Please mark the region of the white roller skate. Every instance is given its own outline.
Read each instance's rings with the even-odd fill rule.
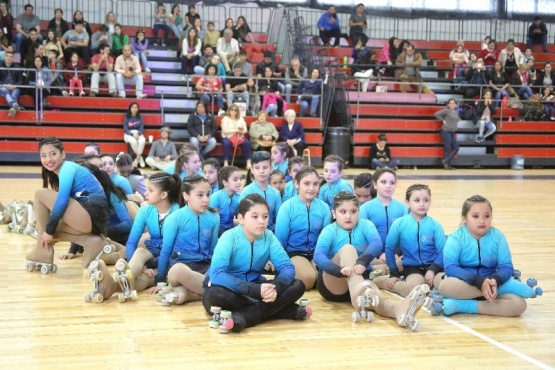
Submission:
[[[232,318],[232,314],[231,311],[223,310],[219,307],[213,305],[210,310],[212,314],[212,318],[209,323],[209,327],[215,329],[219,329],[220,333],[225,334],[232,330],[234,326],[234,322]]]
[[[118,299],[121,303],[125,302],[129,298],[134,301],[138,299],[138,295],[136,290],[132,289],[131,283],[134,279],[133,275],[127,263],[124,259],[119,259],[115,265],[116,271],[112,275],[113,280],[120,285],[122,292],[118,293]]]
[[[171,306],[177,299],[177,294],[170,285],[166,285],[160,290],[158,300],[161,302],[162,306],[167,307]]]
[[[28,211],[25,203],[19,201],[15,201],[7,205],[8,214],[11,218],[11,222],[8,225],[8,231],[23,234],[23,232],[27,223],[27,213]]]
[[[301,298],[299,301],[299,306],[305,310],[306,314],[303,319],[304,320],[309,320],[312,315],[312,307],[309,306],[310,302],[311,301],[307,298]]]
[[[352,313],[352,322],[355,323],[360,321],[364,319],[368,322],[372,322],[373,318],[373,312],[367,309],[372,307],[376,307],[379,303],[379,298],[371,287],[367,287],[362,295],[358,296],[356,302],[358,310]]]
[[[89,302],[102,303],[104,299],[102,295],[99,290],[99,283],[104,277],[103,272],[99,270],[99,260],[92,260],[87,269],[83,273],[84,277],[88,279],[94,283],[94,290],[90,292],[86,292],[84,295],[84,301]]]
[[[422,284],[424,285],[417,286],[410,292],[403,302],[406,300],[410,300],[408,308],[401,316],[397,318],[398,326],[404,326],[409,327],[412,331],[416,331],[419,326],[419,322],[415,318],[416,313],[423,307],[427,308],[431,306],[433,302],[432,298],[426,296],[430,290],[430,287],[426,284]]]

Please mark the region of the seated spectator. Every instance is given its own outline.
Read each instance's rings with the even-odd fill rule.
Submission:
[[[233,38],[233,31],[230,29],[226,29],[224,32],[224,36],[218,39],[217,46],[217,52],[224,66],[226,73],[230,71],[230,66],[234,65],[239,59],[238,55],[240,50],[239,45],[237,40]]]
[[[201,20],[199,15],[196,11],[196,7],[193,3],[188,6],[188,11],[185,15],[184,22],[185,20],[185,26],[184,24],[185,29],[185,33],[187,34],[189,29],[194,27],[195,20],[197,19]]]
[[[399,40],[395,37],[390,37],[387,44],[383,48],[378,59],[378,63],[381,64],[391,66],[395,63],[397,56],[397,49]],[[394,68],[381,68],[380,73],[385,76],[394,77]]]
[[[63,48],[59,38],[56,37],[55,32],[53,29],[48,29],[47,33],[47,37],[43,40],[43,44],[45,53],[48,56],[49,51],[56,51],[60,59],[64,59]]]
[[[472,99],[475,95],[480,95],[482,90],[487,84],[486,70],[485,66],[483,62],[483,58],[479,57],[473,65],[468,70],[465,76],[466,83],[475,86],[471,86],[467,88],[465,94],[465,98]]]
[[[203,75],[205,72],[205,66],[211,63],[211,60],[214,55],[213,50],[213,48],[209,45],[205,45],[203,48],[203,53],[201,57],[200,55],[199,61],[197,66],[195,66],[193,70],[195,75]],[[225,68],[224,71],[225,73]]]
[[[257,116],[257,120],[251,123],[249,130],[249,134],[251,141],[251,145],[254,151],[262,150],[270,153],[272,147],[276,142],[279,137],[279,133],[275,127],[273,123],[267,120],[268,114],[264,111],[260,111]]]
[[[14,17],[10,13],[9,8],[7,2],[4,0],[0,2],[0,29],[2,29],[10,41],[13,40],[13,36],[12,32],[14,27]]]
[[[136,157],[132,164],[135,168],[139,163],[144,169],[145,165],[145,160],[141,157],[145,146],[146,140],[143,134],[144,130],[144,121],[141,116],[139,107],[136,102],[132,102],[129,106],[125,116],[123,125],[124,131],[124,142],[130,145]]]
[[[353,76],[357,78],[360,85],[360,91],[367,92],[368,87],[370,80],[374,74],[374,68],[371,67],[371,65],[376,63],[376,59],[377,59],[371,50],[362,44],[362,41],[359,37],[356,41],[355,47],[352,54],[353,60],[352,69],[354,72]]]
[[[474,123],[479,127],[479,133],[475,141],[478,143],[484,142],[485,138],[491,135],[496,131],[496,127],[491,118],[495,115],[496,109],[493,104],[491,91],[486,89],[483,95],[483,99],[476,104],[474,117]],[[486,131],[484,134],[484,129]]]
[[[197,34],[200,40],[201,40],[201,42],[205,35],[205,31],[202,27],[202,24],[200,18],[196,18],[194,22],[194,27],[193,27],[197,32]]]
[[[167,19],[167,23],[172,32],[174,33],[175,37],[180,38],[181,33],[184,27],[184,21],[181,15],[181,10],[179,4],[173,4],[171,8],[170,14]]]
[[[123,33],[122,27],[120,24],[116,24],[114,28],[114,32],[112,35],[112,40],[113,40],[111,49],[112,55],[115,58],[119,57],[122,53],[124,46],[129,45],[129,36],[124,34]]]
[[[99,53],[92,57],[92,66],[91,87],[90,96],[93,97],[97,95],[99,91],[99,84],[100,82],[108,84],[109,94],[114,97],[117,96],[116,86],[116,82],[114,74],[114,60],[110,53],[110,46],[106,44],[101,44],[99,48]]]
[[[460,80],[467,70],[467,66],[469,62],[469,59],[462,45],[458,45],[454,52],[450,56],[450,61],[453,66],[453,75],[456,80]]]
[[[69,30],[69,26],[66,20],[63,19],[63,10],[59,8],[57,8],[56,10],[55,8],[55,13],[54,18],[53,18],[49,21],[48,28],[54,30],[56,38],[60,38]]]
[[[156,39],[153,45],[156,46],[159,44],[162,46],[166,46],[168,36],[172,29],[168,25],[168,17],[166,9],[164,3],[156,3],[156,13],[154,18],[153,29],[153,34]],[[162,30],[165,36],[162,38],[159,37],[159,31]]]
[[[528,100],[533,94],[531,87],[529,86],[532,82],[529,72],[527,64],[520,64],[518,70],[514,75],[513,83],[512,84],[517,94],[520,98],[524,100]]]
[[[13,52],[12,44],[10,40],[1,27],[0,29],[0,61],[3,61],[5,57],[6,52],[11,51]]]
[[[366,16],[364,13],[364,4],[360,3],[356,6],[354,13],[350,16],[349,21],[349,38],[354,45],[360,37],[360,39],[363,45],[365,45],[369,39],[365,32],[367,28],[367,21]]]
[[[373,169],[386,167],[391,168],[396,170],[400,160],[391,158],[390,150],[387,144],[387,139],[385,134],[379,134],[377,142],[371,145],[370,152],[370,156],[371,168]]]
[[[213,55],[210,61],[210,63],[215,65],[217,69],[217,73],[216,73],[220,78],[222,82],[222,84],[225,84],[225,80],[227,75],[225,68],[219,56],[215,54],[216,55]]]
[[[247,91],[249,94],[249,104],[247,108],[251,113],[252,117],[253,116],[257,115],[261,105],[260,99],[258,95],[258,87],[255,81],[252,77],[247,80]]]
[[[116,87],[118,91],[118,96],[124,98],[126,97],[124,85],[135,85],[136,96],[138,100],[147,96],[143,92],[143,77],[141,67],[138,58],[131,54],[131,49],[130,45],[125,45],[123,48],[122,55],[116,58],[114,69],[116,73]]]
[[[270,50],[266,50],[263,55],[263,61],[256,66],[256,73],[258,77],[269,77],[265,75],[265,70],[268,66],[272,72],[272,77],[278,80],[274,80],[277,85],[278,89],[274,89],[274,91],[278,91],[282,94],[286,93],[285,92],[285,86],[279,79],[283,77],[283,76],[278,64],[274,60],[274,55]]]
[[[84,20],[83,14],[80,10],[76,10],[73,15],[73,17],[72,28],[75,29],[76,22],[78,21],[82,21],[84,25],[84,27],[86,31],[89,36],[89,38],[92,37],[92,30],[89,23],[88,22]]]
[[[183,39],[181,57],[181,72],[183,76],[190,75],[194,73],[194,68],[198,66],[200,58],[201,52],[202,42],[198,36],[195,28],[190,28],[187,34],[187,37]]]
[[[35,42],[37,43],[32,44],[30,49],[28,53],[23,62],[23,67],[28,68],[33,68],[35,64],[34,63],[34,59],[35,57],[39,57],[43,60],[43,65],[47,65],[47,59],[44,55],[44,46],[39,42]]]
[[[115,25],[119,23],[118,22],[115,14],[113,11],[109,11],[106,15],[104,25],[106,25],[108,28],[110,34],[114,34],[115,32]]]
[[[553,72],[551,63],[550,62],[546,62],[544,66],[544,71],[540,72],[536,79],[534,83],[534,85],[539,86],[550,86],[555,85],[555,72]]]
[[[245,121],[242,117],[238,106],[232,103],[229,107],[221,121],[221,130],[224,162],[224,166],[228,166],[229,162],[232,158],[232,148],[235,147],[240,146],[242,150],[244,158],[246,159],[246,168],[251,169],[251,156],[252,152],[250,142],[245,136],[247,132],[247,126]]]
[[[24,7],[24,13],[20,14],[16,19],[16,31],[15,40],[16,52],[21,52],[21,45],[24,39],[29,39],[30,36],[29,33],[32,28],[36,29],[38,41],[42,42],[43,38],[40,32],[40,19],[34,13],[34,7],[30,4],[26,4]]]
[[[506,48],[502,50],[499,54],[499,60],[502,64],[503,68],[508,75],[513,75],[517,70],[519,65],[524,63],[524,56],[519,48],[514,46],[514,40],[510,38],[507,42]]]
[[[253,70],[252,66],[247,60],[247,53],[244,49],[239,52],[239,61],[234,64],[242,67],[242,73],[246,76],[250,78],[253,77]]]
[[[531,48],[526,48],[524,54],[523,62],[526,63],[530,60],[534,61],[535,60],[532,54],[532,52]]]
[[[207,158],[209,153],[216,147],[217,143],[215,138],[218,128],[213,116],[208,112],[206,104],[199,100],[196,105],[196,109],[194,114],[189,115],[187,126],[188,132],[190,137],[189,141],[198,150],[201,159]]]
[[[148,47],[148,39],[146,39],[144,30],[138,30],[135,37],[131,43],[131,47],[133,55],[137,57],[140,61],[142,65],[143,69],[147,73],[151,72],[148,66],[148,59],[149,53],[147,49]]]
[[[62,95],[67,96],[68,92],[64,88],[64,74],[63,70],[65,69],[62,59],[59,58],[58,50],[51,50],[47,52],[47,64],[51,71],[52,69],[52,81],[50,91],[51,95],[59,96]]]
[[[249,105],[249,94],[247,91],[247,76],[243,72],[242,66],[238,63],[236,63],[233,68],[233,72],[231,72],[227,75],[226,80],[225,88],[227,99],[226,97],[228,106],[232,104],[236,98],[240,98],[245,103],[247,108]]]
[[[305,139],[304,129],[301,123],[295,120],[296,114],[294,110],[290,109],[284,112],[284,117],[286,121],[282,125],[280,129],[280,141],[284,141],[290,147],[293,152],[293,156],[302,155],[303,151],[307,147]]]
[[[77,21],[75,25],[75,29],[67,31],[62,37],[60,41],[64,50],[64,56],[67,63],[74,52],[82,58],[86,64],[90,64],[89,45],[89,36],[84,28],[84,23],[81,21]]]
[[[541,44],[543,49],[543,53],[547,52],[547,35],[548,33],[546,25],[542,21],[541,16],[535,16],[533,23],[529,26],[527,38],[527,47],[531,49],[533,44]]]
[[[171,129],[168,127],[162,127],[160,130],[160,139],[156,140],[152,143],[150,151],[145,161],[148,166],[155,170],[165,171],[170,165],[174,164],[177,157],[177,153],[175,145],[170,139],[171,137]]]
[[[91,40],[91,52],[96,55],[99,51],[100,45],[105,44],[109,46],[113,44],[112,34],[110,34],[108,27],[103,24],[99,26],[99,30],[92,35]]]
[[[4,61],[0,62],[0,96],[3,96],[7,102],[9,107],[9,116],[12,117],[16,115],[21,109],[18,103],[18,101],[20,94],[20,88],[15,86],[23,84],[23,76],[19,66],[13,62],[14,54],[12,51],[7,51],[5,55]]]
[[[542,102],[545,114],[544,115],[546,120],[548,119],[552,121],[555,121],[555,96],[553,93],[553,88],[551,87],[547,87],[543,89],[540,99]]]
[[[280,115],[287,110],[287,103],[277,94],[273,90],[269,90],[266,86],[260,87],[259,93],[262,99],[261,111],[265,111],[269,115],[273,117]]]
[[[420,53],[416,53],[413,45],[409,45],[406,47],[404,52],[400,54],[396,61],[396,65],[402,67],[401,72],[399,76],[402,82],[422,82],[422,78],[420,74],[419,69],[422,64],[422,57]],[[421,88],[422,93],[434,93],[426,85],[422,83],[419,88]],[[401,84],[401,92],[405,93],[407,92],[408,84]]]
[[[485,36],[482,41],[481,44],[481,50],[487,49],[488,47],[488,45],[491,39],[490,36]]]
[[[207,26],[207,30],[206,30],[202,41],[204,46],[211,46],[213,50],[215,50],[217,46],[218,39],[221,37],[219,31],[215,30],[215,26],[214,22],[208,22]]]
[[[410,41],[406,40],[401,40],[398,45],[396,53],[397,57],[406,51],[406,48],[411,45]]]
[[[36,44],[40,43],[38,34],[36,28],[31,28],[28,33],[29,37],[24,39],[21,43],[19,51],[20,51],[20,56],[24,59],[30,56],[34,57],[34,51]],[[30,65],[32,66],[32,60]],[[25,65],[22,63],[23,67]]]
[[[290,63],[289,67],[285,71],[285,99],[287,103],[291,103],[291,95],[294,91],[294,93],[298,94],[298,89],[301,79],[305,79],[308,75],[307,68],[301,65],[299,58],[293,58]]]
[[[334,47],[338,47],[340,44],[340,40],[341,30],[338,16],[337,15],[335,6],[331,5],[328,8],[327,12],[323,13],[319,19],[317,25],[318,30],[319,28],[319,35],[321,39],[325,46],[330,46],[330,39],[334,36]]]
[[[212,102],[216,99],[219,110],[223,110],[224,106],[223,95],[222,97],[223,87],[222,82],[220,78],[216,75],[216,66],[213,64],[208,64],[205,69],[205,74],[197,83],[195,87],[200,95],[200,100],[207,106],[212,107]]]
[[[34,64],[34,68],[30,69],[27,73],[27,85],[31,87],[28,90],[29,95],[32,95],[39,109],[50,107],[47,98],[49,95],[49,90],[52,80],[52,75],[50,70],[47,66],[43,65],[43,58],[40,56],[35,56],[33,60]]]
[[[64,78],[66,82],[69,86],[69,91],[68,96],[74,96],[74,90],[77,89],[80,97],[85,96],[85,93],[83,89],[83,84],[86,77],[82,71],[85,69],[85,65],[76,52],[71,55],[70,60],[66,65],[66,71],[64,74]]]
[[[239,43],[249,42],[250,43],[254,43],[254,42],[250,34],[251,30],[244,16],[242,16],[242,15],[238,17],[236,25],[233,28],[233,33],[235,40],[236,38]]]
[[[323,87],[321,79],[320,72],[317,68],[312,69],[310,78],[301,80],[299,85],[300,103],[300,117],[304,117],[308,109],[308,108],[310,102],[310,117],[318,117],[317,110],[321,95],[322,97]],[[323,82],[324,85],[327,84],[329,75],[330,74],[326,73],[325,78]]]
[[[499,51],[496,48],[496,41],[494,40],[490,40],[487,49],[483,49],[477,56],[483,58],[486,69],[491,69],[493,66],[496,60],[498,60],[499,55]]]
[[[459,48],[460,47],[462,47],[462,51],[467,58],[471,57],[470,56],[470,52],[464,47],[464,41],[463,39],[459,39],[457,42],[456,47],[450,51],[449,58],[450,59],[452,64],[454,64],[452,60],[453,56],[456,52],[460,53],[461,52]]]
[[[280,93],[279,92],[278,80],[273,77],[274,76],[274,72],[271,68],[267,66],[263,68],[262,72],[262,76],[259,76],[258,83],[258,88],[259,92],[262,88],[266,88],[269,92],[269,90]],[[257,73],[258,71],[258,66],[257,68]]]
[[[494,94],[494,105],[497,109],[501,104],[501,100],[505,97],[509,98],[510,96],[509,90],[510,84],[506,77],[501,61],[496,61],[493,68],[490,72],[486,74],[489,86]]]
[[[225,22],[225,26],[220,32],[220,37],[223,37],[226,29],[231,29],[233,32],[234,26],[234,20],[231,18],[227,18]]]

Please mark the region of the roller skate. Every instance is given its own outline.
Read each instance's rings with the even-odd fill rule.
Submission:
[[[299,301],[299,305],[306,313],[304,317],[303,316],[303,320],[309,320],[312,314],[312,308],[308,305],[310,304],[310,300],[306,298],[301,298]]]
[[[120,303],[124,302],[129,298],[134,301],[138,299],[137,291],[131,288],[131,283],[134,279],[133,275],[127,263],[124,259],[120,259],[116,262],[115,266],[116,270],[112,275],[113,280],[120,285],[122,292],[118,293],[118,299]]]
[[[372,269],[369,275],[369,280],[373,280],[378,277],[386,275],[384,271],[380,268],[372,268]]]
[[[398,326],[404,326],[409,327],[412,331],[416,331],[419,326],[419,321],[415,319],[416,313],[423,307],[429,308],[434,301],[430,298],[426,296],[430,290],[430,288],[427,284],[423,284],[414,288],[409,294],[401,303],[402,304],[408,300],[409,305],[407,310],[397,318]]]
[[[8,214],[11,216],[11,221],[8,225],[8,231],[22,234],[27,222],[27,208],[25,203],[19,201],[15,201],[7,205]]]
[[[35,239],[39,238],[38,237],[38,235],[35,227],[34,227],[29,224],[27,224],[24,229],[23,232],[23,234],[28,235]]]
[[[53,263],[54,255],[54,251],[52,247],[48,250],[41,247],[37,247],[26,255],[26,262],[25,267],[27,271],[31,272],[40,270],[42,274],[55,273],[57,270],[57,265]]]
[[[440,316],[443,312],[443,298],[439,293],[437,290],[431,290],[428,295],[432,300],[432,304],[428,307],[430,312],[433,316]]]
[[[352,314],[352,322],[355,323],[363,319],[364,319],[368,322],[372,322],[373,318],[373,312],[367,309],[371,307],[376,307],[379,303],[379,298],[371,287],[367,287],[362,295],[358,296],[356,302],[358,308],[359,309]]]
[[[167,307],[171,306],[171,304],[175,302],[177,298],[177,294],[173,289],[172,287],[166,284],[165,287],[164,285],[158,295],[158,300],[161,302],[162,306]]]
[[[90,292],[86,292],[84,295],[84,301],[89,302],[102,303],[104,299],[103,295],[100,292],[100,282],[104,277],[104,273],[99,268],[100,262],[97,260],[93,260],[89,265],[89,266],[83,273],[84,277],[88,279],[94,283],[94,290]]]
[[[529,287],[533,288],[535,292],[535,295],[532,297],[535,298],[538,296],[542,296],[543,294],[543,289],[540,287],[536,287],[537,285],[537,279],[535,278],[529,278],[526,283]],[[534,288],[535,286],[535,290]]]
[[[215,329],[219,329],[220,333],[225,334],[229,333],[234,327],[234,322],[232,318],[232,312],[227,310],[222,310],[221,308],[216,306],[212,306],[210,310],[212,314],[212,318],[209,323],[209,327]]]

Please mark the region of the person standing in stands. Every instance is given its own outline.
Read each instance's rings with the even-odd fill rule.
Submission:
[[[339,47],[340,43],[340,39],[341,31],[339,19],[337,15],[335,6],[331,5],[326,12],[322,14],[322,15],[318,21],[317,26],[319,30],[319,35],[323,42],[325,46],[330,46],[330,41],[331,37],[334,37],[334,47]]]
[[[460,119],[457,109],[457,103],[455,99],[450,99],[447,108],[435,113],[435,117],[443,123],[440,133],[444,148],[444,153],[442,162],[446,170],[451,170],[455,168],[451,166],[451,162],[460,149],[455,135]]]
[[[350,16],[349,23],[349,37],[352,43],[355,44],[359,38],[364,46],[366,44],[369,38],[365,33],[365,31],[367,28],[367,21],[366,16],[364,13],[364,3],[359,3],[356,7],[354,13]]]
[[[416,53],[413,44],[408,44],[405,49],[398,57],[396,61],[396,65],[402,67],[400,76],[399,76],[402,82],[422,82],[422,77],[420,73],[419,69],[422,64],[422,56],[420,53]],[[433,94],[433,91],[428,88],[425,84],[421,83],[421,92],[425,94]],[[406,93],[409,84],[401,84],[401,92]]]
[[[547,50],[547,37],[548,31],[546,25],[542,21],[541,16],[535,16],[533,23],[529,26],[527,43],[527,47],[531,49],[533,44],[542,44],[544,54]]]
[[[21,45],[24,39],[28,39],[30,30],[33,28],[37,31],[38,39],[39,42],[42,42],[43,38],[40,32],[40,18],[34,14],[34,7],[30,4],[26,4],[24,7],[24,13],[17,16],[16,21],[16,31],[15,40],[16,52],[20,52]]]

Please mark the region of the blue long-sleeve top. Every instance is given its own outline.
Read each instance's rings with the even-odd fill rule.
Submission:
[[[170,259],[178,260],[185,263],[206,262],[210,262],[218,237],[219,215],[209,210],[198,215],[193,212],[188,206],[184,206],[167,217],[163,225],[163,241],[158,264],[158,269],[156,279],[156,283],[165,281],[169,267]]]
[[[281,196],[278,190],[269,185],[267,185],[265,192],[255,181],[243,188],[239,198],[239,202],[240,201],[250,194],[258,194],[264,197],[269,206],[269,218],[268,229],[274,232],[278,211],[282,204]]]
[[[473,237],[468,231],[465,224],[448,236],[443,252],[443,256],[445,268],[445,272],[448,277],[456,277],[480,289],[483,283],[486,278],[491,278],[496,280],[498,286],[500,286],[511,278],[514,272],[511,255],[507,241],[503,233],[496,228],[491,227],[487,233],[478,240]]]
[[[337,277],[344,277],[341,273],[341,268],[346,266],[338,266],[330,260],[339,252],[342,247],[350,244],[356,249],[359,257],[355,263],[367,266],[375,258],[379,257],[382,250],[382,243],[378,233],[375,227],[370,221],[359,218],[358,222],[352,230],[348,231],[342,228],[335,222],[324,228],[318,239],[314,256],[314,261],[318,268],[331,275]],[[354,266],[347,266],[352,268]]]
[[[134,194],[132,188],[128,179],[118,174],[115,173],[110,177],[114,184],[122,189],[126,195]]]
[[[348,191],[352,193],[353,189],[351,185],[346,181],[341,178],[332,184],[328,183],[324,184],[320,189],[318,197],[320,199],[327,203],[330,209],[333,209],[333,199],[336,194],[342,191]]]
[[[142,136],[144,129],[144,122],[142,117],[133,117],[135,116],[128,117],[126,116],[124,120],[124,130],[125,134],[130,135],[132,135],[131,130],[137,130],[138,134]]]
[[[127,261],[130,261],[136,249],[146,227],[151,238],[144,243],[150,247],[157,247],[161,249],[163,232],[162,227],[164,220],[160,221],[159,218],[159,213],[157,209],[154,205],[146,205],[141,207],[140,208],[135,217],[128,240],[126,244],[126,255]],[[166,218],[175,211],[179,209],[179,205],[176,203],[173,204],[165,217]]]
[[[213,187],[211,187],[210,194],[209,192],[210,196],[211,196],[220,190],[219,184],[217,184]]]
[[[282,202],[284,202],[292,198],[298,194],[298,191],[294,184],[294,180],[287,182],[286,186],[285,186],[283,195],[282,196]]]
[[[54,235],[59,222],[63,215],[68,205],[70,198],[77,199],[82,196],[87,196],[90,198],[102,198],[107,206],[107,200],[103,188],[99,182],[89,170],[82,166],[66,160],[61,166],[58,174],[59,180],[59,187],[57,197],[51,212],[50,218],[46,226],[45,231],[50,235]]]
[[[383,244],[385,247],[387,235],[392,224],[396,219],[408,214],[408,207],[404,204],[392,198],[388,206],[383,206],[378,198],[375,198],[370,201],[363,204],[360,208],[360,213],[359,217],[370,220],[376,227],[382,240]]]
[[[137,53],[143,53],[147,50],[149,42],[146,38],[141,43],[136,37],[132,39],[131,43],[132,53],[136,54]]]
[[[299,84],[298,91],[299,94],[321,95],[322,91],[322,81],[318,80],[313,81],[309,79],[302,79]]]
[[[284,175],[284,177],[287,173],[288,167],[288,160],[286,160],[279,164],[273,163],[271,164],[272,170],[280,170]]]
[[[129,233],[132,227],[132,221],[127,208],[124,200],[119,199],[115,194],[111,193],[109,202],[110,204],[110,216],[107,228],[107,234],[111,235],[112,232],[125,233]]]
[[[387,236],[385,250],[387,264],[390,270],[390,277],[400,277],[399,271],[395,261],[395,250],[400,247],[403,257],[403,266],[419,267],[424,266],[436,273],[443,271],[443,250],[446,240],[443,228],[439,222],[427,215],[419,222],[415,220],[413,214],[409,214],[394,221]]]
[[[323,27],[325,31],[329,31],[335,29],[340,29],[340,27],[339,18],[337,14],[334,15],[335,21],[335,23],[332,23],[329,11],[322,14],[317,23],[318,30],[319,29]]]
[[[297,195],[281,205],[276,222],[275,234],[283,247],[290,257],[299,254],[313,254],[319,236],[322,230],[330,223],[331,217],[331,212],[326,203],[316,198],[312,200],[310,206],[307,206]]]
[[[280,141],[284,141],[292,139],[302,139],[299,141],[306,144],[305,138],[304,129],[301,123],[295,121],[290,129],[287,122],[283,123],[280,129]]]
[[[278,294],[291,284],[295,275],[295,269],[289,258],[276,237],[271,231],[266,230],[252,244],[246,237],[243,231],[243,227],[239,225],[225,232],[221,237],[216,246],[208,274],[210,285],[217,285],[225,287],[237,293],[260,299],[261,284],[267,282],[275,285]],[[272,263],[276,270],[276,274],[274,280],[267,281],[262,274],[268,261]]]
[[[220,189],[222,190],[217,191],[210,196],[209,206],[218,210],[220,217],[220,233],[228,230],[234,227],[234,223],[233,221],[238,209],[239,201],[239,194],[234,193],[230,197],[225,189]]]

